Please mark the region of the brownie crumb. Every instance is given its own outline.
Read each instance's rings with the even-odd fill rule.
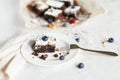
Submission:
[[[38,53],[37,52],[33,52],[32,55],[37,56],[38,56]]]
[[[41,55],[40,58],[40,59],[45,60],[47,60],[45,59],[49,56],[46,54],[45,55]]]
[[[54,50],[59,51],[60,51],[60,48],[57,48]]]
[[[62,55],[62,53],[59,53],[59,55]]]
[[[69,54],[69,52],[66,53]]]
[[[58,54],[54,54],[54,57],[58,57]]]
[[[54,40],[55,41],[56,41],[55,37]]]
[[[47,56],[49,55],[45,54],[46,57],[49,57]]]

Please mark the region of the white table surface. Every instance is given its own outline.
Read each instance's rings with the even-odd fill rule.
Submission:
[[[64,67],[53,69],[45,70],[41,71],[41,70],[37,68],[33,70],[32,71],[32,67],[28,66],[25,66],[24,69],[25,70],[21,71],[20,72],[15,78],[14,80],[55,80],[62,80],[60,79],[67,80],[120,80],[120,75],[119,77],[120,71],[120,57],[114,57],[98,54],[89,52],[81,51],[79,55],[77,56],[78,58],[72,63],[71,61],[71,64],[67,65]],[[73,31],[77,30],[78,32],[83,31],[84,31],[90,34],[93,34],[103,40],[109,37],[114,37],[117,42],[119,43],[120,39],[120,26],[119,28],[120,22],[120,0],[96,0],[97,3],[101,5],[108,11],[106,15],[104,15],[98,16],[89,20],[84,24],[77,28],[71,30]],[[25,30],[24,29],[24,24],[19,17],[19,1],[17,0],[1,0],[0,3],[0,43],[4,42],[7,39],[13,34],[19,31]],[[85,64],[85,68],[83,69],[79,69],[75,67],[75,64],[80,62],[82,62]],[[116,47],[116,45],[111,45],[113,48]],[[24,71],[28,73],[29,74],[26,74],[23,72]],[[94,41],[94,37],[92,36],[91,37]],[[32,76],[35,74],[36,74],[36,76]],[[118,47],[120,44],[117,44]],[[71,31],[70,29],[68,32]],[[120,51],[120,49],[117,50]]]

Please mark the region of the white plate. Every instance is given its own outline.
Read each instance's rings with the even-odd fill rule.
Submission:
[[[54,57],[53,58],[53,54],[56,54],[54,53],[48,53],[49,58],[47,60],[43,60],[39,58],[34,56],[34,59],[32,54],[33,52],[33,51],[31,47],[31,41],[34,40],[36,40],[34,39],[38,36],[36,35],[42,34],[42,33],[38,33],[36,34],[35,34],[22,45],[21,49],[21,53],[24,58],[29,62],[36,65],[43,66],[54,66],[65,63],[69,61],[74,58],[78,51],[79,50],[74,49],[76,50],[70,50],[69,52],[70,54],[65,56],[65,60],[62,60],[62,61]],[[59,46],[60,48],[63,47],[67,49],[69,48],[69,44],[72,43],[76,43],[76,41],[70,37],[63,35],[65,34],[55,33],[43,33],[44,34],[50,35],[54,35],[54,36],[57,40],[56,44],[58,48]]]

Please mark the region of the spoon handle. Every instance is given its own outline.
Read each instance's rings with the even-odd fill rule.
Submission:
[[[95,50],[88,49],[80,48],[81,49],[86,51],[95,52],[108,55],[114,56],[118,56],[118,54],[114,52],[108,51]]]
[[[118,54],[114,52],[110,51],[106,51],[98,50],[89,49],[83,48],[75,44],[71,44],[70,47],[70,49],[74,49],[78,48],[83,50],[86,51],[95,52],[108,55],[114,56],[118,56]]]

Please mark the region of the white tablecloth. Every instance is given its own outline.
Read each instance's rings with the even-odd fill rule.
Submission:
[[[120,60],[119,55],[118,57],[114,57],[98,54],[89,52],[81,51],[74,62],[70,64],[63,68],[63,67],[58,68],[54,69],[42,69],[38,67],[33,66],[29,64],[26,64],[16,75],[12,80],[27,80],[25,79],[32,80],[57,80],[55,79],[59,80],[63,79],[64,80],[68,79],[71,80],[80,80],[78,79],[85,80],[119,80],[120,78],[119,73],[120,75],[120,68],[119,70],[120,64],[119,65]],[[81,33],[82,36],[83,34],[83,40],[85,35],[86,36],[88,37],[85,37],[85,42],[89,42],[91,45],[90,47],[88,44],[84,45],[81,46],[84,46],[94,48],[98,48],[98,44],[100,48],[100,46],[99,42],[100,42],[110,37],[114,37],[115,39],[115,43],[108,45],[107,49],[112,49],[118,52],[120,51],[119,47],[120,45],[120,35],[119,37],[120,31],[120,26],[119,28],[120,22],[120,1],[118,0],[96,0],[97,3],[101,5],[108,11],[106,15],[104,15],[98,16],[89,20],[83,24],[81,26],[74,29],[67,30],[67,33],[70,33],[75,31]],[[2,46],[6,40],[8,40],[15,34],[13,33],[18,34],[24,31],[28,31],[28,30],[24,28],[24,22],[22,22],[19,16],[19,2],[16,0],[1,0],[0,3],[0,19],[0,47],[2,47]],[[74,65],[80,62],[82,62],[85,64],[85,68],[83,69],[79,69]],[[17,69],[18,68],[14,69],[17,70]],[[97,45],[95,44],[98,43]]]

